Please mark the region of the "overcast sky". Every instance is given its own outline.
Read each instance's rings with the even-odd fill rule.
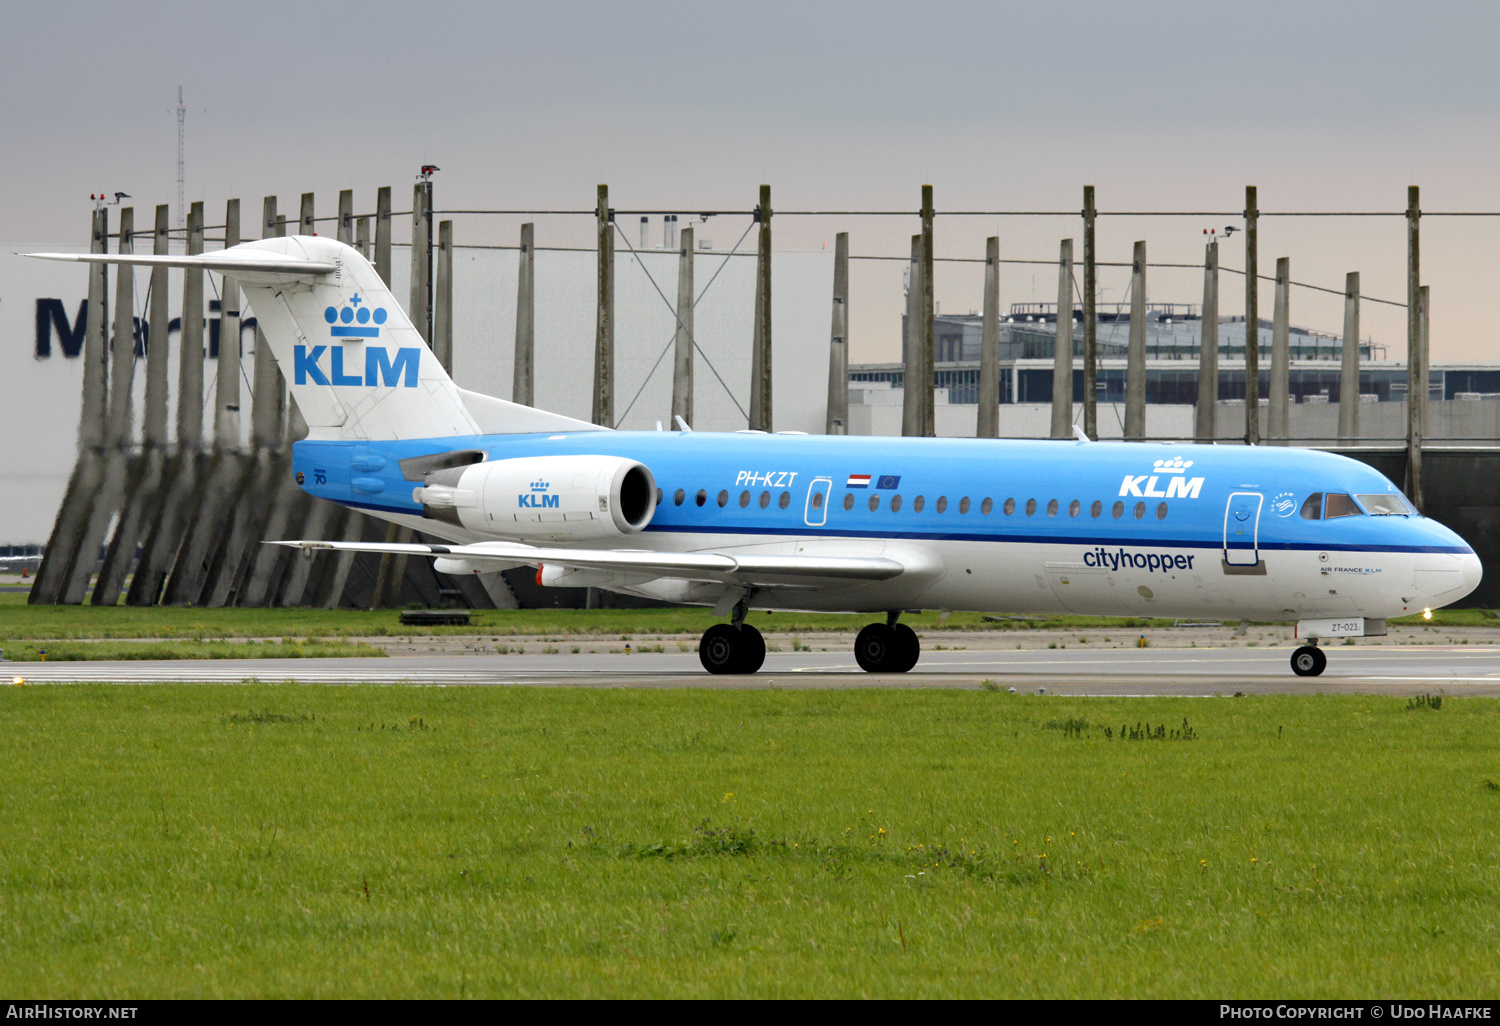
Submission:
[[[922,182],[935,185],[939,209],[1077,210],[1082,184],[1096,185],[1101,210],[1240,210],[1246,183],[1258,184],[1263,210],[1400,210],[1412,182],[1429,210],[1496,209],[1498,5],[1490,3],[1061,3],[563,3],[39,3],[5,1],[0,39],[1,243],[84,241],[90,191],[131,192],[140,224],[155,203],[175,201],[177,85],[187,88],[188,198],[207,201],[211,224],[226,198],[279,194],[285,212],[308,190],[330,214],[340,188],[355,188],[359,208],[371,210],[376,186],[393,185],[402,210],[418,165],[438,163],[438,207],[592,207],[595,183],[609,182],[615,207],[750,208],[763,181],[780,209],[916,208]],[[1424,280],[1432,286],[1436,359],[1500,359],[1492,345],[1493,220],[1424,222]],[[1262,230],[1262,269],[1289,255],[1295,278],[1341,288],[1345,271],[1362,270],[1366,293],[1404,300],[1405,233],[1400,220],[1266,220]],[[1007,257],[1055,258],[1058,238],[1079,234],[1079,219],[940,219],[938,256],[982,256],[984,236],[999,233]],[[899,269],[867,265],[854,273],[854,357],[892,359],[899,342]],[[855,253],[905,254],[915,218],[783,219],[776,222],[778,248],[817,248],[847,229]],[[1147,238],[1152,260],[1201,261],[1202,229],[1225,219],[1102,219],[1099,259],[1128,260],[1132,240]],[[938,272],[937,295],[947,311],[979,305],[978,275],[953,268]],[[458,242],[513,241],[518,218],[458,219]],[[1006,270],[1003,301],[1052,298],[1052,279],[1018,267]],[[1197,302],[1201,285],[1195,272],[1163,272],[1152,277],[1151,299]],[[1293,321],[1340,331],[1339,300],[1294,295]],[[538,218],[538,242],[588,243],[585,219]],[[1405,339],[1399,310],[1371,311],[1366,328],[1399,356]],[[737,238],[745,222],[727,218],[702,231],[723,245]],[[1226,281],[1222,313],[1240,313],[1238,278]],[[1106,300],[1122,298],[1124,279],[1105,274]],[[1243,266],[1237,239],[1222,263]]]

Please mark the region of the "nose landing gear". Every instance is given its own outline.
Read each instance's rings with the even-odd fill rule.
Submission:
[[[1326,667],[1327,658],[1318,646],[1306,645],[1296,649],[1291,656],[1291,668],[1296,675],[1306,677],[1321,675]]]

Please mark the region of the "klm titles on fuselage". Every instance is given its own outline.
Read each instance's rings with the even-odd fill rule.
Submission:
[[[1119,497],[1140,497],[1197,499],[1206,478],[1200,477],[1188,478],[1184,476],[1187,469],[1193,465],[1193,461],[1176,457],[1169,460],[1156,460],[1153,466],[1153,473],[1136,476],[1126,474],[1118,493]],[[1163,492],[1157,485],[1162,476],[1168,477],[1167,486]]]

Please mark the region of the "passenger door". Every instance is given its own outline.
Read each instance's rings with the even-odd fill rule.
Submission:
[[[809,486],[805,507],[804,521],[807,526],[817,527],[824,526],[826,522],[828,497],[831,487],[831,479],[824,477],[820,477],[812,480]]]
[[[1244,492],[1234,492],[1228,498],[1224,520],[1224,559],[1227,566],[1258,566],[1258,523],[1263,501],[1262,493]]]

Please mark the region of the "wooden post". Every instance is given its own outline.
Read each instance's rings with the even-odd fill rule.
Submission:
[[[214,446],[222,452],[237,449],[240,443],[241,369],[241,324],[240,289],[235,278],[223,276],[216,377]],[[240,201],[232,198],[226,204],[225,249],[240,243]]]
[[[1422,447],[1425,431],[1425,410],[1428,387],[1427,355],[1424,344],[1425,290],[1420,284],[1420,203],[1419,186],[1409,186],[1407,211],[1408,257],[1407,285],[1408,301],[1407,331],[1408,343],[1408,425],[1406,493],[1420,512],[1423,504]]]
[[[340,191],[338,202],[337,241],[349,245],[354,244],[353,191],[345,189]]]
[[[147,447],[165,448],[168,443],[168,412],[169,350],[168,341],[169,309],[169,270],[165,267],[159,266],[152,269],[148,310],[148,329],[145,334],[146,350],[146,382],[143,433]],[[162,256],[169,255],[169,205],[161,204],[156,208],[152,255]]]
[[[756,213],[760,227],[758,244],[749,423],[751,430],[773,431],[772,357],[771,222],[772,215],[770,186],[764,183],[760,188],[760,200]]]
[[[1360,272],[1349,272],[1346,277],[1344,328],[1341,348],[1339,430],[1341,445],[1354,445],[1359,437],[1360,392],[1360,358],[1359,345],[1360,323]]]
[[[922,238],[922,270],[920,304],[920,329],[922,369],[921,387],[922,409],[922,424],[920,434],[926,437],[935,437],[935,323],[933,201],[933,187],[925,184],[922,188],[921,226]]]
[[[1246,334],[1245,361],[1245,440],[1247,445],[1258,445],[1261,439],[1259,412],[1258,293],[1258,221],[1257,186],[1246,186],[1245,215],[1245,312]]]
[[[201,449],[203,432],[204,290],[204,274],[201,270],[185,269],[183,273],[183,297],[181,319],[179,370],[179,382],[177,394],[177,439],[180,451],[191,452]],[[187,220],[186,248],[189,256],[203,253],[203,205],[201,201],[192,203]]]
[[[84,347],[83,400],[79,434],[79,448],[97,449],[103,446],[106,436],[107,387],[109,360],[108,331],[108,264],[90,264],[87,316]],[[108,209],[101,205],[94,211],[91,227],[91,253],[106,253],[108,237]]]
[[[1147,268],[1146,241],[1135,241],[1132,266],[1131,301],[1125,394],[1124,437],[1126,441],[1143,441],[1146,436],[1146,281]]]
[[[1197,407],[1195,413],[1195,441],[1205,444],[1213,443],[1217,435],[1217,404],[1219,392],[1218,369],[1218,264],[1217,238],[1210,240],[1206,247],[1203,300],[1201,311],[1201,326]]]
[[[123,450],[129,447],[132,424],[132,382],[134,367],[134,273],[131,265],[121,265],[117,268],[113,336],[110,343],[110,391],[108,411],[108,445],[114,450]],[[121,208],[117,251],[122,254],[133,253],[133,208]],[[91,553],[81,553],[80,557],[92,560]]]
[[[297,235],[310,236],[316,234],[314,218],[314,193],[309,192],[301,195],[298,231]]]
[[[452,281],[452,266],[453,248],[451,219],[439,222],[436,280],[434,299],[433,334],[433,350],[440,364],[452,378],[454,371],[453,360],[452,307],[453,296]]]
[[[918,234],[911,237],[911,250],[908,277],[906,315],[906,327],[903,356],[903,407],[902,436],[921,436],[923,426],[923,390],[922,383],[923,363],[919,323],[921,318],[922,235]]]
[[[409,316],[422,338],[432,346],[432,328],[431,261],[432,253],[431,224],[431,180],[419,180],[414,184],[412,206],[412,226]]]
[[[999,240],[997,236],[987,238],[983,303],[977,426],[976,438],[999,438],[998,409],[1000,396],[999,381]]]
[[[676,307],[676,330],[674,341],[673,379],[670,422],[675,428],[677,416],[690,426],[693,422],[694,394],[694,359],[693,355],[694,335],[694,230],[689,226],[678,233],[679,247],[679,265]]]
[[[1288,445],[1290,432],[1289,415],[1290,398],[1289,385],[1289,258],[1281,257],[1277,261],[1273,316],[1272,361],[1269,385],[1269,436],[1273,444]]]
[[[518,264],[518,289],[513,371],[512,402],[528,406],[534,406],[534,283],[535,263],[533,222],[521,225]]]
[[[835,245],[828,392],[824,433],[831,435],[848,435],[848,384],[848,232],[836,233]]]
[[[370,249],[370,220],[368,216],[356,218],[353,246],[360,254],[368,260],[371,256]]]
[[[614,428],[613,405],[614,363],[614,257],[613,212],[609,207],[608,186],[600,183],[597,192],[596,219],[597,251],[597,288],[596,343],[592,413],[592,422],[607,428]]]
[[[1073,239],[1063,239],[1060,248],[1056,332],[1052,398],[1051,437],[1055,439],[1072,438],[1073,368]]]
[[[1096,215],[1094,186],[1088,184],[1084,189],[1084,268],[1083,301],[1084,334],[1083,341],[1083,430],[1090,439],[1098,440],[1097,416],[1097,321],[1096,300],[1097,284],[1095,254],[1095,225]]]
[[[392,243],[391,208],[391,187],[380,187],[377,194],[377,208],[375,228],[374,255],[375,270],[383,282],[390,288],[392,281],[391,275],[392,265],[391,247]]]
[[[268,449],[277,447],[281,440],[280,386],[278,368],[261,329],[257,323],[255,334],[251,428],[252,442],[256,448]],[[263,200],[262,238],[276,238],[284,229],[284,220],[277,215],[277,196],[268,196]]]

